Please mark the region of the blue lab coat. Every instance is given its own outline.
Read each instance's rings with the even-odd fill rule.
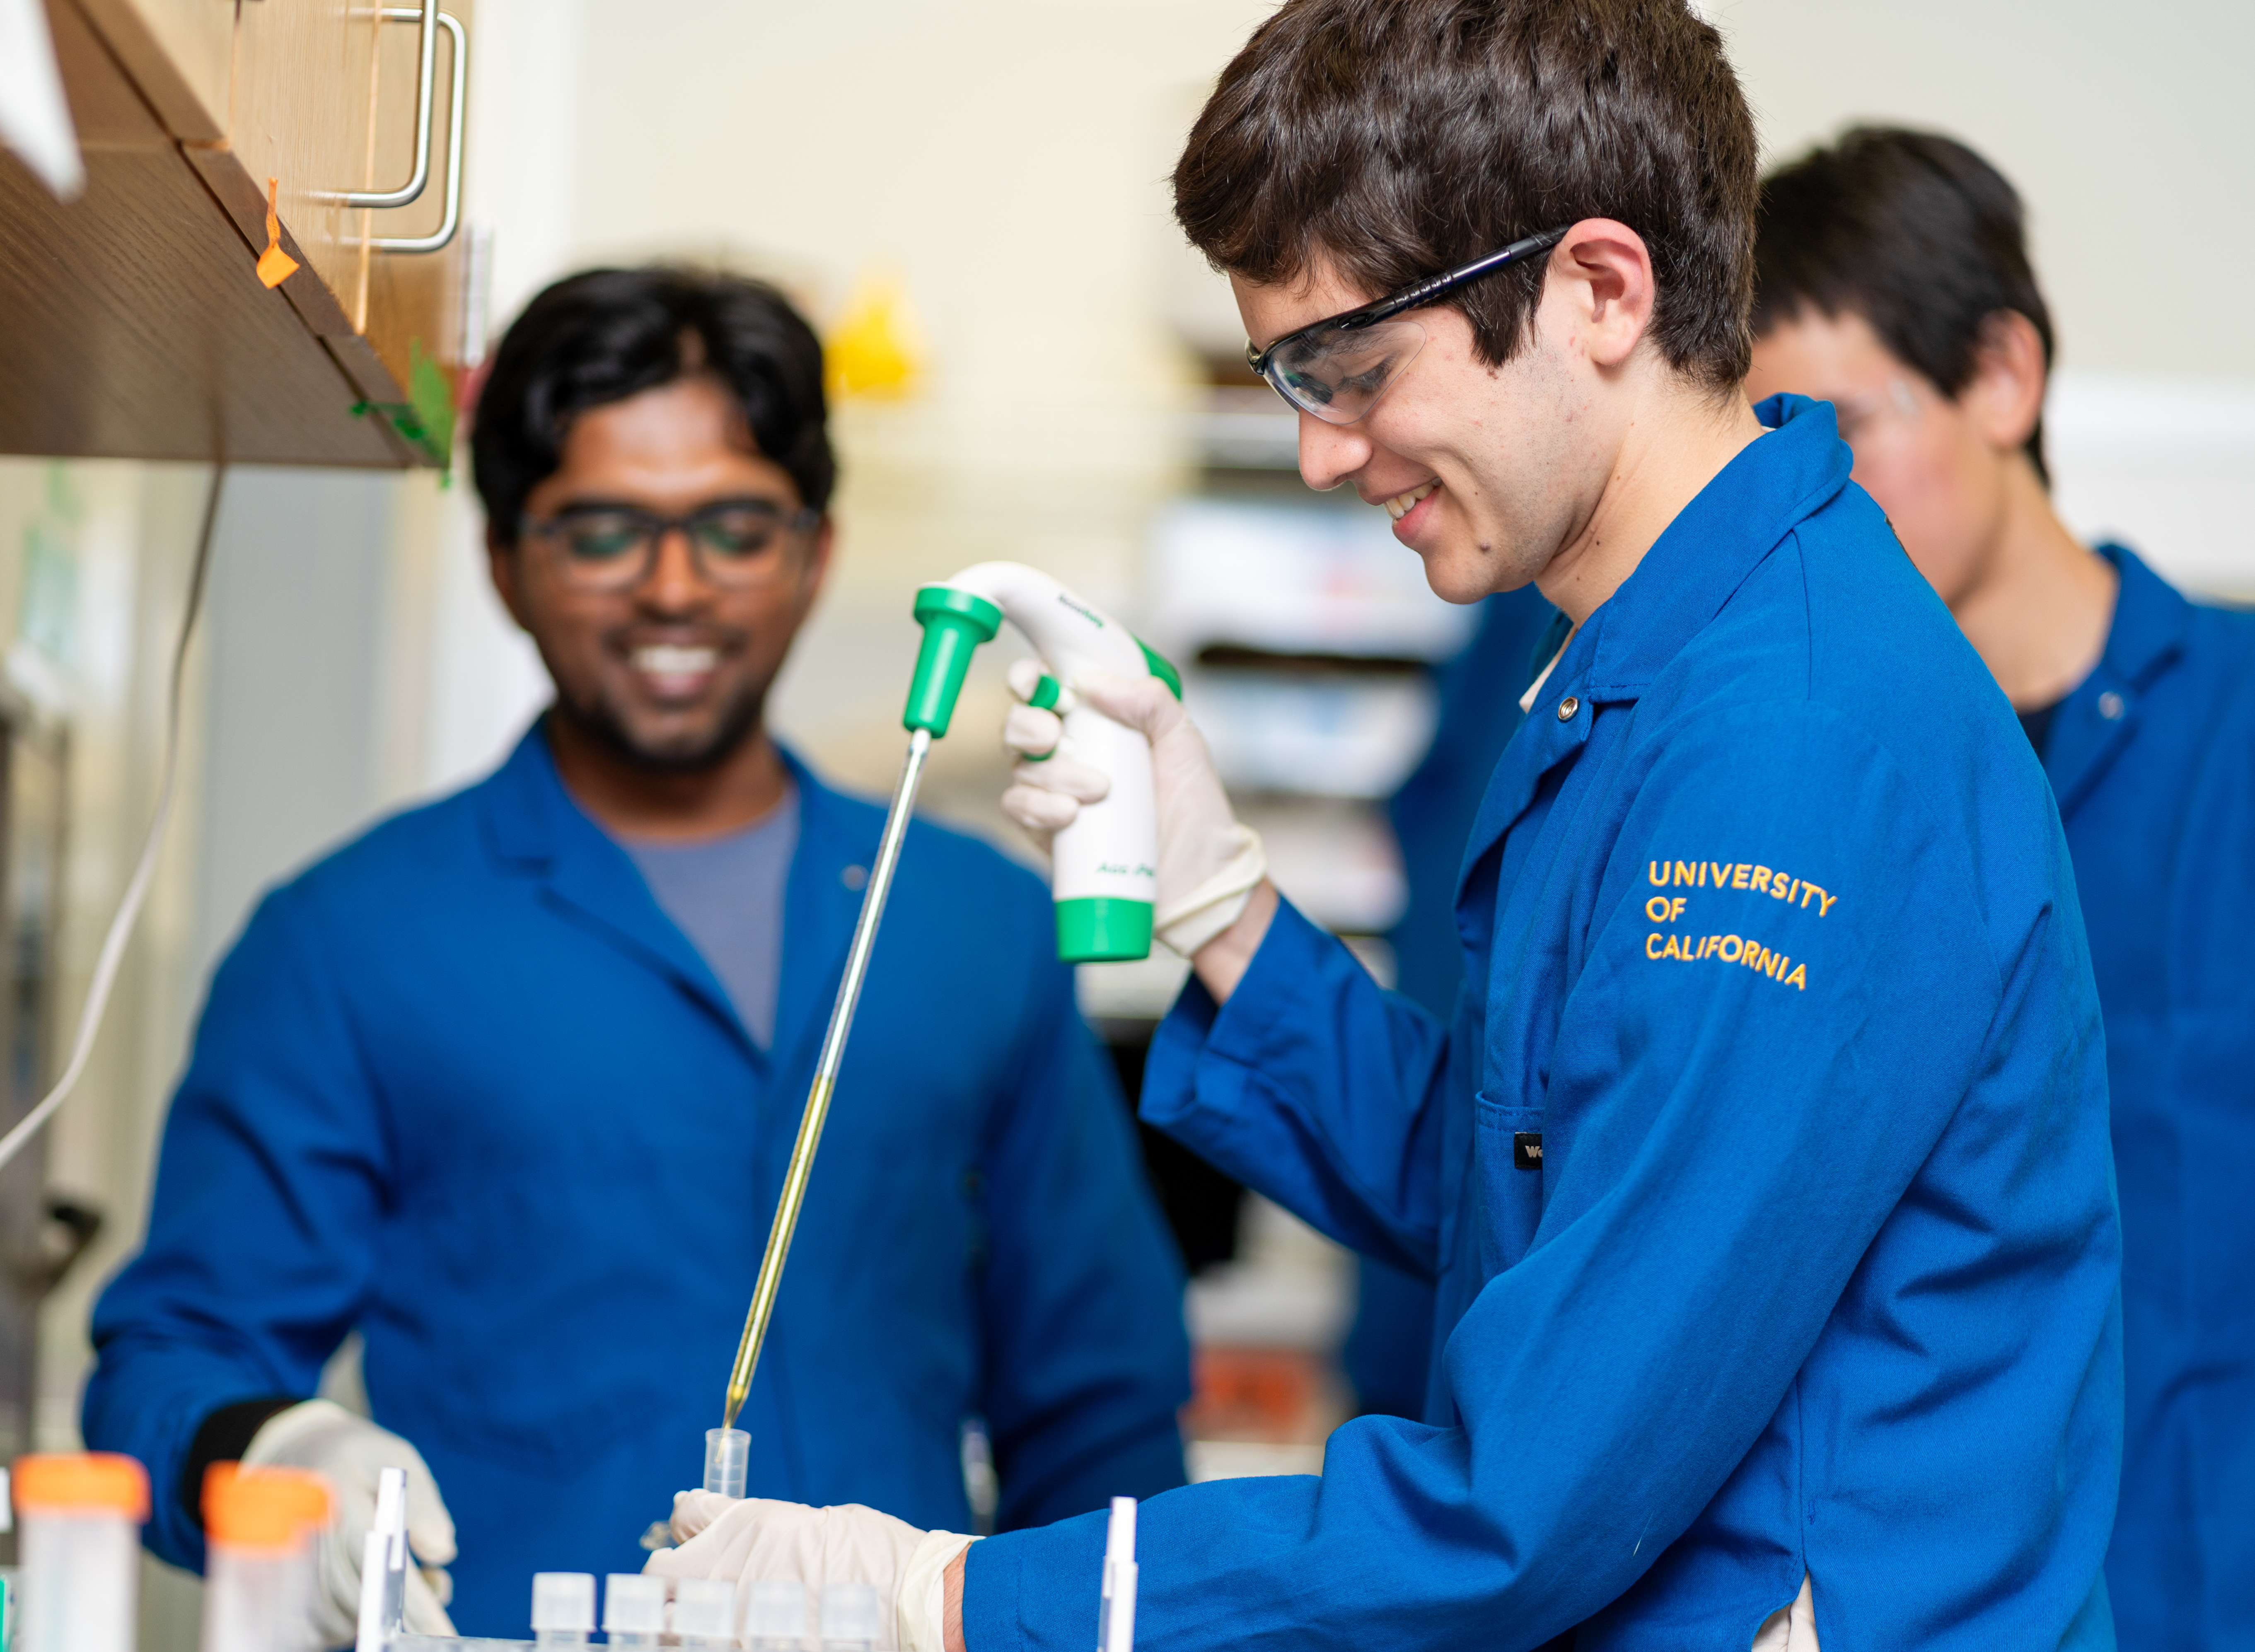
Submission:
[[[2106,1572],[2124,1645],[2140,1648],[2224,1648],[2255,1646],[2255,615],[2190,604],[2125,549],[2104,546],[2122,582],[2103,658],[2055,714],[2045,755],[2073,854],[2105,1024],[2122,1225],[2126,1424],[2120,1508]]]
[[[176,1563],[200,1564],[202,1543],[173,1491],[199,1421],[244,1397],[311,1394],[324,1359],[357,1325],[374,1417],[422,1450],[460,1527],[454,1617],[465,1634],[522,1635],[534,1571],[638,1571],[640,1534],[701,1471],[883,814],[794,765],[802,818],[789,884],[774,1053],[755,1048],[706,962],[657,904],[629,857],[568,798],[537,728],[491,779],[385,823],[266,898],[219,971],[165,1130],[146,1246],[101,1298],[84,1424],[88,1443],[141,1458],[157,1488],[150,1545]],[[1005,1525],[1044,1521],[1183,1482],[1176,1413],[1190,1389],[1179,1267],[1140,1170],[1129,1121],[1057,961],[1048,891],[986,845],[922,822],[910,829],[768,1340],[745,1409],[754,1495],[878,1506],[919,1525],[968,1529],[958,1425],[977,1413],[993,1433]]]
[[[1539,666],[1529,663],[1556,612],[1533,585],[1486,598],[1474,638],[1437,673],[1439,714],[1431,745],[1420,765],[1387,803],[1402,861],[1408,896],[1402,916],[1389,934],[1398,991],[1442,1018],[1451,1014],[1462,982],[1464,960],[1454,914],[1456,873],[1488,777],[1522,714],[1516,700]],[[1340,1359],[1361,1409],[1421,1416],[1428,1383],[1434,1296],[1430,1282],[1364,1255],[1358,1259],[1356,1316]]]
[[[1225,1008],[1193,985],[1156,1037],[1143,1114],[1349,1244],[1437,1277],[1444,1346],[1423,1423],[1366,1416],[1331,1436],[1324,1475],[1202,1484],[1156,1499],[1141,1512],[1139,1645],[1149,1652],[1241,1646],[1533,1648],[1577,1626],[1577,1649],[1743,1648],[1812,1573],[1818,1634],[1829,1649],[2112,1646],[2101,1564],[2113,1513],[2121,1425],[2118,1262],[2100,1018],[2065,844],[2043,775],[1995,683],[1858,488],[1829,407],[1780,397],[1758,410],[1772,428],[1691,502],[1574,640],[1494,772],[1470,842],[1457,907],[1469,981],[1451,1026],[1375,987],[1345,949],[1286,906]],[[1078,1520],[974,1546],[964,1610],[971,1652],[1079,1652],[1096,1585],[1101,1522]]]

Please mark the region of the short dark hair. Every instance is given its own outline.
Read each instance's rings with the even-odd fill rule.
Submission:
[[[1263,285],[1293,280],[1320,258],[1357,286],[1379,295],[1545,230],[1598,215],[1624,221],[1646,241],[1657,286],[1654,336],[1669,365],[1718,391],[1735,387],[1748,369],[1753,226],[1760,153],[1752,116],[1718,32],[1679,0],[1286,0],[1228,66],[1195,124],[1173,177],[1177,219],[1191,242],[1216,266]],[[1542,259],[1468,285],[1447,299],[1471,320],[1478,355],[1492,365],[1510,360],[1528,335],[1544,280]]]
[[[1762,334],[1809,306],[1829,318],[1851,313],[1866,321],[1891,353],[1954,398],[1976,374],[1985,329],[2000,312],[2018,313],[2034,325],[2048,371],[2055,343],[2052,322],[2027,250],[2024,206],[2013,186],[1977,151],[1945,136],[1898,128],[1858,127],[1770,173],[1762,185],[1756,248],[1755,331]],[[2040,418],[2024,446],[2040,477],[2048,482]]]
[[[837,470],[827,435],[821,345],[811,327],[780,292],[765,283],[737,276],[668,266],[590,270],[558,281],[535,297],[503,334],[478,398],[471,442],[474,478],[496,538],[513,545],[526,498],[537,483],[556,471],[571,421],[585,411],[701,372],[719,377],[736,397],[760,453],[789,473],[806,507],[826,510]]]

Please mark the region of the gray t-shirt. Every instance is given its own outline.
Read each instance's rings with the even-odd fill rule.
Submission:
[[[657,903],[691,940],[724,988],[756,1045],[766,1050],[773,1042],[781,965],[785,887],[798,833],[798,797],[794,785],[776,807],[748,826],[720,837],[686,842],[622,837],[618,840],[642,873]]]

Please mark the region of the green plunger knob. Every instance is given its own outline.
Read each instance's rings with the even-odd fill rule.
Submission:
[[[903,718],[904,728],[926,730],[938,739],[946,734],[971,658],[978,645],[994,638],[1003,617],[999,606],[974,593],[941,585],[928,585],[918,588],[911,612],[924,631]]]

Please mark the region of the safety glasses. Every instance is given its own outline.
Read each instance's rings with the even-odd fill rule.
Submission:
[[[1329,424],[1351,425],[1366,416],[1422,348],[1426,334],[1419,323],[1395,318],[1430,305],[1475,280],[1554,246],[1566,235],[1569,225],[1523,239],[1475,261],[1420,281],[1368,305],[1315,323],[1279,338],[1264,351],[1247,344],[1247,363],[1294,407]]]
[[[791,545],[820,522],[820,513],[811,509],[789,510],[771,500],[748,498],[713,502],[678,517],[669,517],[633,507],[596,504],[567,507],[548,518],[523,517],[520,531],[551,545],[559,580],[572,589],[595,594],[637,588],[649,576],[658,544],[671,532],[683,532],[700,576],[714,586],[742,589],[770,583],[790,566]]]

